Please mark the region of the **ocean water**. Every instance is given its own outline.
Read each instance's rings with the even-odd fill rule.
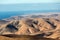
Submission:
[[[12,16],[23,15],[35,13],[39,13],[44,12],[42,13],[47,12],[60,12],[60,3],[43,3],[39,4],[8,4],[10,5],[6,4],[7,5],[2,4],[2,6],[0,3],[0,19],[3,19],[8,18]]]

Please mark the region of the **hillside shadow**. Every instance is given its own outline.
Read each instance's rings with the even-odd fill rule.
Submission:
[[[31,36],[33,35],[17,35],[13,34],[15,35],[11,34],[7,34],[9,35],[1,35],[3,36],[11,38],[16,39],[16,38],[20,40],[55,40],[57,39],[45,38],[39,35]]]

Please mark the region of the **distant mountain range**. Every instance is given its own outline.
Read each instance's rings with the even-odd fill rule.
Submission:
[[[60,12],[46,12],[44,13],[31,13],[29,14],[27,13],[24,15],[12,16],[8,18],[4,19],[5,20],[19,20],[23,18],[53,18],[58,19],[60,16]]]

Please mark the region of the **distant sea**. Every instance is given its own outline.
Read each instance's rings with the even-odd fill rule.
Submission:
[[[23,15],[30,14],[39,13],[52,12],[60,12],[60,3],[48,3],[50,4],[46,3],[48,4],[16,4],[4,5],[0,5],[0,19],[3,19],[8,18],[12,16]]]

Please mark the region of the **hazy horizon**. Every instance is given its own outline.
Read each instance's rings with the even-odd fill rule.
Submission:
[[[42,12],[60,12],[60,0],[0,0],[0,19],[9,17],[14,15],[18,15],[21,14],[19,15],[29,14],[35,12],[33,13],[37,12],[35,13]]]

